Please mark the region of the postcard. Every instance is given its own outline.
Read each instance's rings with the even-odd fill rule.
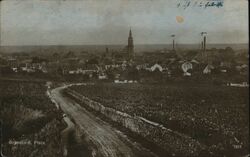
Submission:
[[[248,0],[1,0],[0,6],[0,157],[6,157],[249,157],[249,41]]]

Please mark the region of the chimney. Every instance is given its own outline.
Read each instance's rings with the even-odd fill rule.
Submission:
[[[203,46],[205,52],[206,50],[206,36],[204,36],[204,48]]]

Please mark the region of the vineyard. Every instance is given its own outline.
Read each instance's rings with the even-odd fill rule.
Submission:
[[[217,86],[211,86],[201,85],[197,86],[183,85],[162,85],[122,84],[117,84],[107,83],[105,84],[100,84],[81,86],[72,86],[71,89],[97,102],[99,102],[103,105],[129,114],[133,116],[139,116],[161,124],[170,129],[187,135],[207,146],[207,150],[216,156],[220,156],[224,155],[229,156],[237,156],[249,153],[248,152],[248,136],[249,132],[248,127],[249,123],[248,116],[249,114],[248,89],[244,88],[237,88]]]
[[[2,122],[3,142],[3,154],[8,156],[25,157],[31,156],[29,157],[48,156],[62,156],[61,141],[60,132],[67,126],[63,123],[60,111],[56,109],[56,107],[50,100],[46,95],[47,86],[45,86],[45,82],[19,81],[15,81],[1,80],[0,85],[0,118]],[[20,144],[14,145],[13,141],[29,141],[33,144]],[[34,141],[38,141],[35,146]]]

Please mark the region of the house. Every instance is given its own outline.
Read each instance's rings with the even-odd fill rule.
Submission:
[[[154,65],[150,67],[150,71],[154,71],[159,70],[161,73],[163,70],[162,66],[156,63],[155,65],[154,63]]]
[[[127,61],[123,61],[122,65],[121,66],[123,70],[126,70],[126,68],[128,65]]]
[[[237,71],[239,71],[241,75],[249,74],[248,73],[248,65],[246,64],[241,64],[243,65],[239,65],[235,67]]]
[[[69,73],[70,74],[74,74],[77,73],[73,70],[70,70]]]
[[[137,81],[135,80],[120,80],[116,79],[115,81],[114,79],[114,83],[137,83]]]
[[[191,62],[185,61],[187,62],[184,62],[181,66],[182,69],[184,73],[182,74],[185,76],[191,76],[191,73],[187,71],[194,68],[193,67],[193,66]]]
[[[27,67],[21,67],[21,70],[26,72],[31,73],[35,72],[35,70],[31,68]]]
[[[228,86],[239,87],[249,87],[249,84],[247,82],[243,82],[241,83],[228,83]]]
[[[31,62],[30,63],[32,69],[37,70],[44,72],[47,72],[46,67],[48,63],[48,60],[43,58],[37,57],[33,57]]]
[[[227,69],[221,69],[222,74],[223,73],[226,73],[227,71]]]
[[[136,66],[136,69],[139,70],[148,69],[146,68],[150,65],[146,63],[145,64],[141,64]]]
[[[209,64],[208,64],[203,71],[203,74],[210,74],[214,68],[214,66]]]
[[[99,72],[99,68],[100,69],[97,65],[93,64],[88,64],[83,67],[73,68],[72,67],[70,68],[71,67],[67,67],[71,69],[67,71],[69,72],[67,73],[72,74],[91,74],[97,72],[95,73]]]
[[[109,65],[105,65],[105,70],[110,69],[112,69],[120,67],[120,65],[118,64],[107,64]]]
[[[19,65],[19,66],[22,71],[30,73],[35,72],[35,69],[33,68],[31,62],[32,64],[32,60],[28,60],[30,59],[26,60],[23,60]]]
[[[12,68],[13,72],[18,72],[18,68],[14,67],[16,68]]]
[[[122,61],[115,61],[114,63],[110,64],[105,64],[104,67],[105,70],[111,69],[115,69],[120,68],[118,69],[127,70],[125,69],[129,66],[129,62],[128,62],[124,60]]]
[[[150,66],[149,64],[146,64],[142,67],[146,67],[144,69],[152,72],[157,71],[157,70],[161,72],[167,72],[169,70],[165,64],[163,65],[161,65],[157,63],[155,64],[154,64]]]
[[[98,79],[102,80],[107,79],[107,75],[101,74],[102,75],[98,75]]]
[[[108,78],[106,74],[102,71],[100,71],[98,75],[98,79],[103,80],[103,79],[107,79]]]
[[[199,64],[199,62],[197,60],[193,59],[192,58],[191,63]]]
[[[83,74],[85,72],[81,69],[83,68],[78,68],[75,70],[71,70],[70,69],[69,74]]]

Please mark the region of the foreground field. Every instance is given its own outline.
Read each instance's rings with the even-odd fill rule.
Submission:
[[[57,110],[55,106],[46,95],[46,89],[45,82],[19,81],[0,80],[0,118],[2,122],[3,142],[3,154],[8,156],[23,157],[32,157],[47,156],[51,157],[62,156],[61,140],[60,133],[66,126],[63,122],[61,117],[62,113],[58,110]]]
[[[206,145],[208,151],[213,153],[216,156],[236,156],[248,154],[248,136],[249,132],[248,107],[248,89],[244,88],[237,88],[213,86],[168,85],[170,86],[131,84],[127,85],[107,84],[95,84],[97,85],[76,86],[70,88],[88,97],[93,100],[101,103],[105,106],[113,108],[120,111],[128,113],[131,115],[140,116],[161,124],[168,128],[185,134],[193,138]]]

